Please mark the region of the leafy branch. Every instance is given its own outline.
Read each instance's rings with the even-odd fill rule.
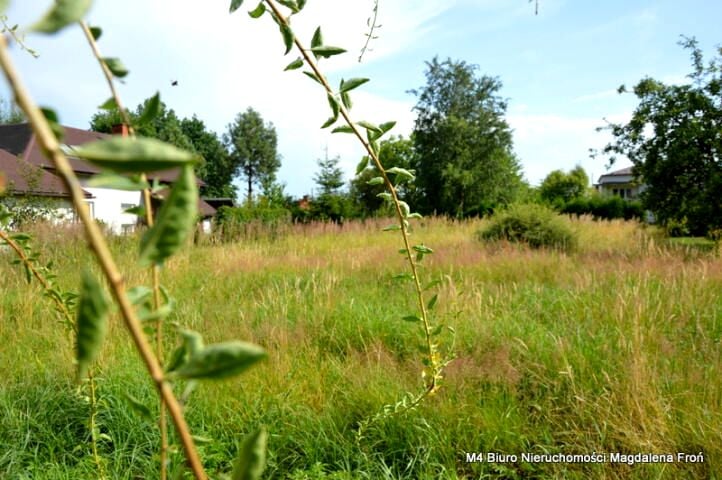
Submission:
[[[105,103],[113,104],[120,113],[123,123],[127,128],[131,137],[135,137],[134,128],[127,110],[125,109],[115,86],[114,76],[123,76],[127,72],[118,58],[104,58],[100,53],[97,42],[103,31],[98,27],[89,27],[86,21],[81,20],[79,24],[84,33],[88,43],[103,73],[111,93],[111,99]],[[168,437],[165,405],[161,397],[161,403],[158,422],[161,439],[160,452],[160,480],[167,480],[167,471]],[[147,224],[149,228],[153,227],[154,221],[151,203],[151,190],[147,182],[146,174],[142,173],[139,181],[147,186],[141,190],[145,207],[144,211]],[[161,307],[160,278],[159,265],[154,262],[151,267],[154,310],[157,312]],[[163,319],[162,315],[157,315],[155,326],[156,358],[163,359],[163,333],[162,329]],[[151,100],[140,122],[149,122],[158,114],[159,106],[159,96],[157,93]]]
[[[309,48],[305,47],[291,29],[290,18],[302,10],[306,1],[280,0],[263,0],[249,15],[253,18],[260,18],[267,10],[273,21],[278,25],[288,54],[295,45],[301,56],[287,66],[285,70],[296,70],[306,65],[311,69],[302,72],[321,85],[325,90],[332,115],[321,128],[331,127],[341,116],[346,124],[333,129],[333,133],[350,133],[357,138],[368,154],[357,168],[357,174],[365,169],[370,158],[380,175],[370,180],[369,184],[384,184],[387,191],[380,195],[391,204],[398,223],[385,230],[399,230],[404,247],[399,251],[405,256],[411,274],[400,274],[398,278],[412,280],[419,314],[405,316],[404,320],[420,324],[423,332],[425,357],[423,361],[426,368],[422,373],[424,389],[401,409],[405,411],[415,407],[426,397],[436,392],[440,384],[443,369],[451,360],[441,358],[438,345],[433,338],[444,330],[441,325],[433,327],[430,318],[430,311],[435,306],[438,296],[434,294],[427,302],[424,292],[434,284],[423,287],[419,275],[419,264],[425,256],[433,253],[432,249],[423,244],[412,245],[409,236],[409,219],[422,218],[420,214],[411,212],[409,205],[398,197],[397,185],[414,180],[414,173],[398,167],[385,168],[379,157],[379,139],[396,124],[392,121],[377,125],[364,121],[353,122],[349,112],[352,104],[349,92],[367,82],[367,78],[342,79],[337,91],[333,89],[319,67],[318,60],[343,53],[345,49],[325,44],[320,26],[316,29]],[[230,9],[231,13],[241,6],[243,0],[233,0]],[[290,15],[285,16],[277,4],[282,5],[290,10]]]
[[[369,32],[365,34],[366,40],[361,50],[358,58],[358,62],[361,63],[363,57],[366,52],[371,50],[369,47],[370,41],[378,38],[379,37],[374,35],[375,30],[382,28],[382,25],[377,24],[378,16],[379,4],[379,0],[374,0],[374,6],[372,12],[372,16],[367,19],[367,25],[369,28]]]

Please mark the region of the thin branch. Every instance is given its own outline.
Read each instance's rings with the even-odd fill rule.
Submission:
[[[434,354],[430,323],[426,306],[423,296],[423,290],[418,275],[418,267],[414,259],[406,225],[407,224],[396,189],[387,174],[377,154],[352,120],[348,111],[342,103],[339,103],[339,112],[358,139],[362,144],[382,176],[385,185],[391,194],[396,216],[401,227],[401,232],[408,262],[412,272],[418,305],[422,321],[429,362],[432,372],[431,377],[426,386],[425,394],[433,393],[438,387],[437,381],[440,368],[438,360]],[[334,96],[334,92],[313,58],[294,34],[294,43],[307,63],[324,87],[328,95]],[[288,21],[273,0],[264,0],[278,20],[290,28]]]
[[[124,322],[139,353],[160,395],[167,406],[181,441],[189,465],[197,480],[206,480],[206,476],[179,403],[169,384],[165,382],[163,371],[150,345],[146,339],[140,322],[126,292],[124,280],[111,254],[107,244],[99,228],[90,216],[79,182],[59,144],[42,113],[32,99],[21,80],[8,53],[6,39],[0,38],[0,63],[17,104],[26,114],[38,142],[46,156],[51,159],[57,171],[71,196],[72,201],[84,227],[88,243],[109,283],[113,294],[119,306]]]
[[[379,0],[374,0],[373,15],[370,19],[370,31],[366,35],[366,39],[365,43],[362,48],[360,54],[358,58],[358,61],[360,64],[365,53],[369,50],[369,46],[370,42],[374,38],[374,33],[376,29],[380,28],[381,25],[377,26],[378,11],[379,7]]]

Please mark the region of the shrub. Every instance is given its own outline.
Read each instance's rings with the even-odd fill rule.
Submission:
[[[291,213],[288,209],[278,206],[270,206],[260,204],[248,206],[234,207],[223,206],[219,208],[216,214],[216,220],[220,228],[222,241],[233,241],[241,239],[268,237],[275,238],[285,231],[287,226],[291,224]]]
[[[602,220],[623,219],[628,220],[636,218],[641,219],[644,215],[644,210],[640,202],[636,200],[632,201],[626,201],[616,196],[607,196],[595,195],[589,198],[580,197],[572,200],[562,205],[559,209],[560,213],[570,214],[578,216],[585,215],[592,215],[595,220]]]
[[[569,250],[576,248],[577,239],[567,220],[548,207],[534,204],[513,205],[507,209],[496,214],[491,218],[491,223],[478,233],[480,240],[503,240],[528,244],[531,248],[540,248],[545,247]]]

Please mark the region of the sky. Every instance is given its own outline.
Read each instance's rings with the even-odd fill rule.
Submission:
[[[552,169],[569,170],[581,164],[594,181],[608,170],[606,157],[590,158],[589,149],[601,149],[610,139],[609,134],[596,128],[629,119],[637,102],[632,94],[616,94],[620,85],[632,86],[646,75],[670,83],[683,83],[691,70],[689,53],[677,44],[681,35],[694,36],[708,59],[722,43],[718,20],[722,19],[722,2],[707,0],[604,0],[539,0],[538,14],[528,0],[379,0],[378,20],[381,26],[362,62],[358,62],[374,0],[309,0],[301,14],[293,17],[294,32],[308,44],[316,26],[322,26],[326,43],[346,48],[348,53],[321,62],[321,67],[335,86],[341,78],[366,77],[372,80],[353,92],[353,119],[375,122],[398,121],[392,133],[406,136],[413,130],[415,97],[408,91],[424,87],[426,62],[433,58],[461,60],[478,66],[477,74],[498,77],[504,85],[498,94],[509,101],[506,118],[514,132],[514,148],[527,181],[537,186]],[[196,115],[212,130],[222,135],[237,114],[251,106],[276,127],[282,166],[277,175],[287,193],[297,197],[314,192],[318,158],[338,155],[348,181],[363,152],[351,136],[319,129],[330,114],[323,90],[299,71],[282,71],[298,54],[283,55],[283,41],[269,16],[254,21],[245,13],[257,4],[248,0],[233,15],[228,12],[230,1],[145,0],[95,1],[86,20],[104,29],[98,45],[103,56],[119,57],[131,72],[118,87],[124,104],[132,108],[158,91],[163,101],[181,117]],[[27,34],[24,42],[40,54],[36,59],[14,46],[11,53],[27,86],[39,104],[56,109],[63,125],[89,129],[89,120],[110,93],[80,29],[74,25],[54,36]],[[46,0],[11,0],[7,23],[27,26],[39,18],[52,1]],[[0,98],[10,99],[6,83],[0,81]],[[622,158],[612,169],[628,166]]]

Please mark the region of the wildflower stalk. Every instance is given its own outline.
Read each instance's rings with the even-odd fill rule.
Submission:
[[[86,21],[79,21],[80,26],[84,33],[93,54],[100,66],[122,119],[123,124],[127,126],[129,135],[136,136],[128,113],[123,104],[115,86],[112,73],[102,58],[95,38]],[[167,427],[165,405],[161,397],[161,402],[158,423],[161,438],[160,451],[160,480],[167,480],[167,469],[166,464],[168,448]],[[152,272],[152,287],[155,311],[160,308],[160,282],[159,267],[156,263],[151,266]],[[153,227],[154,222],[152,209],[150,188],[143,188],[142,193],[145,206],[145,215],[148,228]],[[162,318],[159,316],[155,323],[156,331],[156,350],[155,355],[161,362],[163,358],[162,337]],[[141,181],[146,182],[147,178],[144,172],[141,176]]]
[[[117,266],[99,228],[92,219],[84,199],[80,184],[47,121],[27,91],[8,53],[7,44],[5,38],[0,38],[0,63],[17,104],[24,112],[35,134],[38,143],[44,153],[53,163],[71,197],[74,206],[83,226],[90,249],[94,254],[110,286],[111,291],[119,306],[122,317],[137,350],[162,400],[167,407],[181,442],[189,466],[197,480],[206,480],[206,476],[180,405],[173,392],[171,387],[165,380],[162,368],[143,332],[142,326],[126,292],[124,279]]]

